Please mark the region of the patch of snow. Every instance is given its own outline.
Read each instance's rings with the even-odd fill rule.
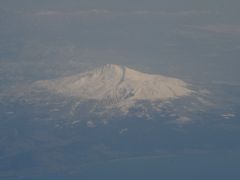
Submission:
[[[95,128],[96,127],[95,123],[91,121],[87,121],[86,126],[87,124],[87,127],[91,128]]]
[[[119,132],[119,134],[122,134],[128,131],[128,128],[123,128],[125,129],[121,129]]]
[[[221,116],[226,119],[230,119],[235,117],[235,114],[231,113],[224,113],[226,114],[222,114]]]
[[[177,121],[178,123],[183,124],[190,122],[192,120],[190,118],[185,116],[182,116],[178,118]]]
[[[143,100],[152,101],[165,101],[177,98],[191,95],[194,92],[188,88],[188,84],[181,80],[160,75],[148,74],[140,72],[134,70],[124,66],[114,65],[109,64],[102,67],[83,73],[63,78],[52,80],[38,81],[33,84],[34,89],[40,90],[44,90],[55,94],[59,94],[66,97],[74,97],[78,98],[80,102],[83,100],[94,100],[101,101],[107,106],[105,107],[114,105],[120,108],[125,112],[128,112],[128,109],[135,106],[135,102]]]

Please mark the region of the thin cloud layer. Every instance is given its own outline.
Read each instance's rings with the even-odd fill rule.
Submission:
[[[240,32],[240,25],[231,25],[225,24],[222,24],[218,25],[214,25],[198,26],[188,26],[191,27],[193,29],[203,31],[215,33],[233,34],[239,34]]]
[[[167,12],[163,11],[152,11],[146,10],[126,11],[113,11],[105,9],[89,9],[89,10],[69,11],[63,11],[47,10],[34,13],[34,15],[39,16],[192,16],[207,15],[211,13],[208,11],[197,11],[193,10],[187,11]]]

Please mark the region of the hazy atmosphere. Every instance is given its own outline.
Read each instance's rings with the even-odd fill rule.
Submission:
[[[202,175],[200,179],[221,178],[217,173],[222,172],[222,179],[238,179],[240,175],[237,171],[240,155],[240,144],[237,142],[240,134],[239,112],[240,104],[240,10],[240,1],[235,0],[68,0],[0,0],[0,149],[0,179],[13,178],[20,179],[36,177],[40,179],[52,179],[46,174],[57,175],[63,179],[70,179],[68,175],[82,171],[82,175],[72,179],[131,179],[178,179],[180,173],[178,169],[183,163],[183,179],[197,179],[194,173],[187,177],[187,168],[197,167],[193,170],[197,175],[202,167],[209,167],[215,174],[203,169],[208,176]],[[155,159],[145,163],[152,170],[141,171],[147,167],[142,165],[126,176],[120,176],[129,171],[125,168],[144,163],[141,157],[160,157],[164,156],[167,167]],[[97,111],[97,118],[92,112],[86,115],[81,111],[93,106]],[[106,99],[106,109],[96,108],[100,104],[92,101]],[[150,104],[138,106],[135,102],[152,99]],[[170,101],[157,106],[155,100],[163,102],[161,98],[165,98]],[[122,79],[116,84],[117,94],[111,89],[117,79]],[[165,167],[166,173],[158,174],[158,167]],[[101,163],[108,160],[112,163],[99,166],[94,162]],[[125,113],[124,118],[117,113],[118,108]],[[98,175],[109,171],[113,173],[107,176]],[[157,123],[159,119],[167,123],[163,126]],[[185,128],[183,124],[188,121],[192,123]],[[68,130],[68,122],[75,130]],[[97,177],[87,175],[93,171]],[[109,102],[119,104],[109,107]],[[135,114],[140,117],[140,121],[135,120]],[[163,75],[154,77],[148,74],[156,74]],[[135,109],[145,107],[141,112]],[[231,168],[225,168],[223,161]],[[102,122],[99,128],[97,119]],[[21,164],[23,169],[19,168],[16,164]],[[169,143],[164,137],[170,137]],[[127,163],[118,160],[127,159]],[[107,119],[114,119],[112,124]],[[89,162],[95,164],[90,168]],[[147,131],[148,123],[151,130]],[[82,169],[72,169],[73,166]],[[153,112],[158,108],[159,113]],[[82,73],[89,72],[89,76]],[[200,122],[198,125],[191,122]],[[59,175],[62,170],[64,175]],[[140,123],[136,126],[135,121]],[[121,88],[117,89],[121,83]]]
[[[17,83],[23,83],[38,79],[47,79],[76,73],[89,68],[110,63],[125,65],[150,73],[158,73],[183,78],[189,81],[198,81],[239,83],[239,79],[240,29],[239,19],[240,13],[238,8],[240,5],[238,1],[213,0],[195,1],[190,0],[180,1],[175,0],[147,1],[138,0],[122,1],[106,1],[45,0],[41,1],[27,0],[2,0],[0,5],[0,40],[1,86],[11,85]]]

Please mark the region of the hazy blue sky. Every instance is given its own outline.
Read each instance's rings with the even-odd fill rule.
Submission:
[[[169,75],[185,79],[189,81],[210,82],[223,82],[240,83],[239,65],[240,47],[240,25],[239,21],[240,13],[240,1],[235,0],[203,0],[199,1],[189,0],[124,0],[120,1],[106,0],[18,0],[1,0],[0,5],[0,70],[1,76],[0,81],[3,86],[19,83],[28,83],[40,79],[47,79],[81,72],[87,69],[108,63],[123,64],[142,71]]]

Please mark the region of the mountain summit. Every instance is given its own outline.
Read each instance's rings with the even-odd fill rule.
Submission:
[[[193,92],[187,88],[187,83],[181,80],[160,75],[148,74],[137,71],[124,66],[115,65],[111,64],[106,65],[87,72],[67,77],[50,80],[39,81],[34,83],[34,87],[46,90],[49,92],[67,97],[74,97],[85,100],[95,100],[100,101],[105,100],[109,101],[113,103],[120,103],[124,101],[136,101],[141,100],[158,101],[158,100],[162,101],[174,98],[177,98],[190,95]]]

